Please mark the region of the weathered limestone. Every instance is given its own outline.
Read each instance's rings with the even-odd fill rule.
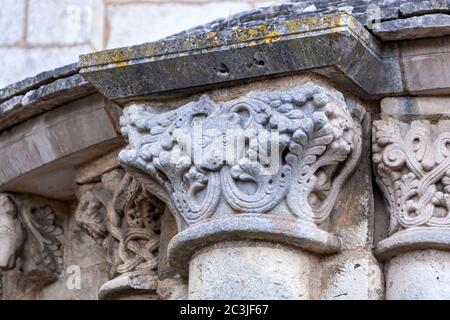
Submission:
[[[103,285],[99,293],[99,299],[121,298],[123,294],[130,295],[131,291],[134,295],[145,294],[150,296],[155,294],[157,286],[157,275],[160,222],[163,210],[162,204],[142,189],[141,185],[130,176],[125,174],[119,169],[115,169],[104,174],[101,178],[101,183],[88,186],[81,196],[78,206],[75,212],[75,218],[78,224],[91,235],[94,240],[105,249],[108,262],[110,266],[109,275],[111,280]]]
[[[262,240],[297,247],[296,259],[305,270],[309,269],[311,252],[318,255],[340,251],[340,243],[337,237],[327,232],[329,217],[343,184],[359,162],[361,151],[361,120],[352,118],[357,110],[349,110],[341,93],[309,83],[289,90],[252,92],[235,100],[218,103],[205,96],[173,111],[157,115],[146,105],[132,105],[127,108],[121,121],[123,134],[127,137],[130,146],[119,155],[120,162],[143,183],[147,190],[161,198],[175,215],[179,233],[171,241],[168,251],[170,264],[182,275],[193,277],[200,271],[199,283],[190,284],[190,298],[223,297],[219,278],[203,277],[202,265],[206,264],[218,272],[227,266],[242,267],[251,270],[251,265],[244,265],[235,257],[244,256],[255,257],[255,252],[263,256],[279,255],[265,267],[277,269],[276,265],[288,252],[283,246],[273,249],[264,245],[248,248],[243,243],[248,240]],[[281,280],[267,279],[261,274],[263,283],[281,281],[280,290],[273,292],[272,298],[306,299],[312,295],[302,279],[290,289],[284,289],[292,274],[285,270]],[[241,298],[261,299],[256,283],[241,291]],[[245,284],[249,279],[243,270],[240,274],[230,275],[230,284],[239,279]],[[227,249],[214,246],[225,241],[235,241],[236,246],[231,248],[231,259]],[[202,255],[197,253],[204,247]]]
[[[262,300],[271,299],[289,299],[306,300],[314,298],[314,279],[318,278],[317,259],[312,254],[282,245],[255,241],[240,241],[238,242],[224,242],[213,245],[199,251],[192,258],[189,269],[189,299],[196,299],[220,300],[247,299]]]
[[[225,23],[218,30],[189,33],[156,42],[80,56],[81,74],[103,94],[113,101],[126,102],[142,96],[176,96],[196,92],[226,83],[238,83],[250,79],[258,79],[308,70],[314,70],[340,83],[362,97],[376,97],[403,90],[402,78],[396,52],[390,49],[384,50],[379,42],[352,16],[344,12],[314,16],[294,15],[281,20],[272,19],[266,20],[258,15],[241,27],[227,28]],[[353,64],[358,60],[358,68]]]
[[[386,298],[391,299],[420,299],[449,298],[450,283],[446,279],[445,274],[448,268],[450,243],[449,197],[450,155],[449,149],[450,133],[450,122],[442,112],[442,102],[448,105],[449,99],[394,98],[385,100],[382,104],[383,120],[374,122],[373,162],[377,170],[377,181],[385,197],[390,217],[389,237],[378,244],[376,251],[379,258],[387,261],[386,281],[387,285]],[[405,112],[397,112],[398,106],[407,105],[412,106]],[[429,269],[436,270],[430,274]]]
[[[368,0],[311,0],[251,10],[181,32],[157,42],[84,55],[78,65],[70,65],[29,78],[0,90],[0,196],[0,269],[0,296],[6,299],[346,299],[450,299],[450,111],[450,75],[449,1]],[[20,22],[10,28],[28,28],[29,35],[64,18],[77,16],[77,12],[64,12],[54,0],[57,17],[36,27]],[[107,15],[116,22],[108,41],[118,41],[119,28],[128,21],[114,12],[132,12],[107,2]],[[94,36],[83,29],[62,35],[61,42],[76,49]],[[51,45],[65,28],[31,39],[21,39],[21,44]],[[4,60],[25,67],[21,53],[1,47],[0,54],[7,50]],[[79,11],[83,26],[91,26],[90,13]],[[15,47],[18,34],[12,34],[4,41]],[[32,16],[43,4],[30,0]],[[372,167],[381,191],[373,187]],[[60,50],[43,47],[42,52]],[[128,39],[143,37],[137,32]],[[152,5],[132,4],[141,8]],[[28,22],[37,23],[34,15]]]
[[[24,292],[37,290],[57,280],[63,271],[63,256],[62,227],[59,223],[53,208],[45,202],[38,199],[8,194],[0,194],[0,270],[5,272],[2,281],[10,282],[16,277],[14,273],[21,273],[20,282],[13,285],[21,285]],[[16,264],[19,259],[21,268],[16,268]]]
[[[389,21],[376,24],[374,28],[374,34],[384,41],[406,40],[422,38],[437,37],[450,35],[450,15],[444,14],[430,14],[428,15],[420,16],[403,19]]]

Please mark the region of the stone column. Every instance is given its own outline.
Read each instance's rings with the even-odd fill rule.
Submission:
[[[386,299],[450,299],[450,123],[448,109],[450,98],[389,98],[382,101],[382,120],[374,122],[373,151],[373,159],[377,175],[377,181],[385,197],[390,217],[389,237],[378,244],[376,251],[378,257],[386,263]]]
[[[342,94],[329,88],[308,83],[297,88],[274,91],[254,91],[233,101],[217,102],[206,96],[168,113],[156,114],[150,104],[134,104],[127,107],[121,120],[122,132],[129,142],[128,148],[120,153],[119,160],[128,171],[142,182],[146,189],[163,200],[174,214],[179,232],[169,243],[168,256],[170,264],[183,276],[189,278],[189,299],[313,299],[318,297],[314,287],[319,284],[317,259],[321,255],[340,251],[340,240],[328,231],[330,216],[341,188],[358,163],[361,152],[361,127],[359,121],[353,119]]]

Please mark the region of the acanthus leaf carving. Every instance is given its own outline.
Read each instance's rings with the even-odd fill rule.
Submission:
[[[30,281],[32,277],[35,283],[47,283],[56,279],[60,276],[63,271],[63,245],[62,243],[63,231],[62,227],[58,224],[55,212],[51,206],[39,200],[23,196],[8,194],[0,194],[0,264],[0,268],[4,270],[11,270],[15,268],[17,258],[21,257],[22,263],[22,268]]]
[[[378,174],[378,183],[385,196],[391,218],[389,233],[392,234],[402,230],[423,227],[450,227],[450,138],[449,121],[441,120],[436,123],[432,123],[428,120],[417,120],[407,123],[393,119],[388,119],[374,122],[373,160]]]
[[[215,102],[206,96],[168,113],[157,114],[147,111],[145,105],[132,105],[125,109],[121,122],[123,135],[128,139],[129,147],[118,155],[121,163],[131,173],[139,178],[149,190],[163,200],[176,215],[180,229],[212,217],[220,206],[220,214],[246,213],[271,214],[280,206],[283,214],[317,225],[327,220],[334,206],[339,190],[359,161],[361,152],[361,124],[353,119],[341,94],[310,84],[289,90],[265,92],[253,92],[239,99],[221,103]],[[273,158],[277,159],[274,167]]]

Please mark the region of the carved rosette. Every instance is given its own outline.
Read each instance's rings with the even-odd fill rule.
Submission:
[[[78,224],[91,235],[91,237],[106,249],[107,259],[110,266],[110,271],[109,275],[111,279],[132,272],[139,272],[147,274],[154,274],[158,264],[158,258],[160,223],[161,216],[164,210],[163,204],[156,198],[147,192],[132,176],[125,174],[115,182],[116,190],[109,190],[107,186],[100,185],[89,190],[82,195],[75,213],[75,219]]]
[[[251,93],[236,100],[218,103],[204,95],[200,100],[163,114],[151,113],[146,105],[132,105],[125,109],[121,122],[123,135],[128,139],[129,147],[118,155],[121,164],[142,182],[149,191],[164,201],[175,214],[180,233],[172,242],[169,254],[190,250],[198,245],[226,239],[226,233],[232,234],[231,238],[259,238],[284,241],[318,251],[336,251],[339,247],[339,240],[324,230],[343,184],[356,166],[360,158],[362,141],[360,121],[353,119],[344,99],[340,93],[311,84],[289,90]]]
[[[390,216],[389,238],[381,242],[378,248],[378,252],[381,257],[388,257],[394,254],[414,247],[431,246],[444,247],[448,240],[450,229],[450,120],[441,120],[433,123],[428,120],[417,120],[407,123],[394,119],[388,119],[374,122],[373,149],[373,160],[377,175],[377,182],[384,195]]]

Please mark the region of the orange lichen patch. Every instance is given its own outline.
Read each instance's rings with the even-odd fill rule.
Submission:
[[[116,67],[120,68],[123,67],[127,66],[131,63],[128,61],[124,61],[116,63]]]

